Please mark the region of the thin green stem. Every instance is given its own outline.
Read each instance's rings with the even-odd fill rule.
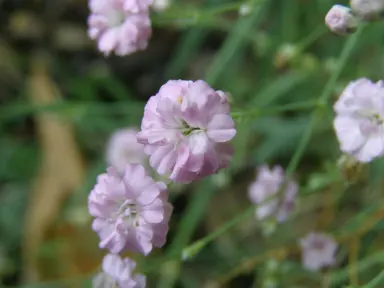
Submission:
[[[293,103],[290,103],[283,105],[275,107],[258,107],[247,111],[239,112],[232,112],[232,115],[234,118],[244,116],[261,116],[273,114],[283,112],[292,112],[311,109],[315,108],[318,104],[317,105],[317,101],[309,100],[311,101],[305,101]]]
[[[317,108],[312,112],[310,121],[299,143],[299,145],[289,163],[287,170],[287,179],[289,179],[292,174],[296,169],[304,153],[304,151],[309,141],[312,134],[312,131],[316,123],[317,117],[317,113],[324,108],[342,71],[345,66],[354,46],[364,27],[360,26],[356,33],[349,38],[342,51],[338,61],[338,69],[336,69],[327,83],[323,91],[320,95],[317,102]],[[190,245],[183,250],[183,258],[188,259],[196,255],[210,242],[227,231],[232,228],[246,217],[251,214],[254,208],[251,206],[246,210],[233,218],[221,226],[220,228],[203,238]]]
[[[244,3],[240,2],[236,2],[238,3],[227,3],[216,8],[209,9],[204,12],[204,15],[215,15],[224,13],[232,11],[239,10],[242,4]]]
[[[314,42],[320,37],[328,31],[324,26],[325,25],[322,25],[316,29],[300,42],[298,44],[298,48],[300,52],[304,51],[306,49]]]
[[[298,147],[295,152],[288,165],[287,170],[287,178],[289,178],[294,172],[299,164],[300,161],[309,142],[314,128],[316,123],[318,112],[325,107],[331,95],[336,83],[350,56],[353,48],[355,45],[364,28],[364,25],[360,25],[356,33],[349,38],[344,47],[338,60],[337,68],[331,76],[324,89],[318,99],[318,107],[312,112],[311,116],[310,121],[299,143]]]
[[[371,288],[380,287],[377,285],[382,284],[384,284],[384,270],[381,272],[373,279],[366,285],[365,284],[364,288]]]

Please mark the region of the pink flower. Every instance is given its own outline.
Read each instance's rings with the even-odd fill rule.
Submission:
[[[175,182],[187,183],[210,175],[228,166],[233,154],[233,148],[230,142],[236,134],[234,123],[229,113],[230,108],[225,94],[220,91],[215,91],[205,82],[201,80],[197,81],[170,80],[160,88],[159,93],[150,98],[146,106],[141,126],[142,130],[138,135],[138,142],[145,144],[145,151],[150,157],[150,164],[159,174],[166,175]]]
[[[144,165],[147,158],[146,154],[144,152],[144,145],[137,142],[136,136],[138,132],[135,128],[128,128],[115,131],[110,138],[107,148],[106,156],[108,164],[116,169],[121,175],[124,171],[126,164],[131,163],[135,163]]]
[[[298,189],[297,185],[293,180],[288,181],[284,190],[280,191],[284,183],[285,177],[283,170],[280,166],[275,166],[271,171],[268,166],[261,166],[258,170],[258,174],[255,182],[254,182],[249,186],[248,193],[250,199],[253,203],[258,204],[255,213],[256,218],[260,220],[267,218],[275,214],[277,220],[281,222],[285,221],[294,208],[295,204],[295,199]],[[281,197],[276,196],[281,191]]]
[[[151,34],[151,22],[148,13],[148,0],[143,2],[128,0],[90,0],[89,3],[91,14],[88,18],[88,25],[89,27],[88,34],[90,38],[98,40],[98,49],[107,56],[113,51],[117,55],[122,56],[127,55],[146,48]]]
[[[165,184],[159,182],[155,183],[140,164],[127,164],[122,178],[113,168],[109,168],[107,174],[102,174],[98,176],[97,183],[89,196],[88,206],[90,214],[95,218],[92,225],[93,230],[97,232],[101,240],[100,247],[109,249],[111,253],[119,253],[124,250],[128,250],[141,253],[145,255],[149,254],[153,247],[162,247],[166,241],[166,235],[168,231],[168,223],[172,210],[172,206],[167,202],[168,195]]]
[[[334,108],[336,115],[334,122],[334,128],[342,151],[354,157],[361,162],[369,162],[378,157],[383,156],[384,152],[384,86],[382,80],[375,84],[367,79],[358,79],[347,86],[337,102],[335,103]]]
[[[325,21],[326,25],[330,28],[330,30],[337,34],[342,35],[346,35],[352,32],[356,29],[358,23],[356,17],[352,14],[352,10],[350,8],[340,5],[334,5],[329,11],[325,17]]]
[[[153,0],[123,0],[124,4],[124,10],[129,11],[135,13],[144,12],[142,11],[147,12],[149,8],[153,3]]]
[[[146,277],[140,274],[131,275],[136,266],[136,262],[128,258],[121,259],[119,255],[109,254],[104,257],[102,264],[102,268],[103,272],[96,275],[93,279],[92,287],[95,288],[145,288],[146,284]]]
[[[316,271],[324,267],[333,265],[335,262],[335,254],[338,246],[336,242],[330,237],[325,234],[319,233],[310,233],[304,238],[300,239],[299,243],[302,249],[302,262],[305,268],[312,271]]]

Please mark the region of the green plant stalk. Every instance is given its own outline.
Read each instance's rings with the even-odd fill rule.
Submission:
[[[333,73],[327,83],[323,91],[318,99],[318,104],[317,108],[313,111],[310,117],[310,121],[299,143],[298,147],[295,152],[288,165],[287,170],[287,179],[293,174],[297,167],[304,153],[304,151],[309,142],[314,128],[316,123],[317,117],[318,112],[326,106],[328,101],[331,96],[336,83],[342,72],[344,68],[359,37],[361,35],[365,25],[360,25],[355,34],[351,35],[346,43],[337,62],[338,62],[337,69]]]
[[[335,70],[318,99],[318,104],[316,109],[312,112],[310,121],[301,139],[298,147],[290,161],[287,170],[288,178],[296,169],[304,153],[305,148],[309,141],[315,124],[317,119],[317,114],[326,104],[332,93],[334,87],[347,61],[358,38],[361,34],[364,27],[363,25],[358,28],[356,33],[350,37],[344,46],[338,61],[338,69]],[[227,231],[232,228],[246,217],[253,211],[254,207],[250,207],[221,226],[220,228],[203,238],[190,245],[183,250],[183,259],[185,260],[191,258],[197,254],[210,242],[226,232]]]
[[[380,287],[377,285],[381,284],[384,284],[384,271],[381,272],[373,279],[366,285],[365,284],[364,288],[371,288]]]

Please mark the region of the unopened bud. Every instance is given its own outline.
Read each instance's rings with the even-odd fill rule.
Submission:
[[[247,15],[251,14],[252,10],[252,6],[248,3],[245,3],[241,5],[239,9],[239,15],[244,16],[249,16]]]
[[[274,63],[277,68],[282,68],[288,64],[300,54],[300,50],[298,46],[293,44],[287,43],[285,43],[280,47],[274,60]]]
[[[366,20],[370,21],[378,19],[382,17],[384,12],[384,0],[351,0],[350,5],[352,9],[358,16],[364,20]]]
[[[171,4],[171,0],[157,0],[153,1],[152,7],[155,11],[160,12],[165,11]]]
[[[362,180],[367,177],[366,176],[365,166],[364,164],[357,161],[356,159],[349,155],[343,154],[339,159],[337,164],[345,180],[350,183],[354,183],[358,182]]]
[[[339,35],[347,35],[355,31],[358,23],[357,18],[353,14],[351,9],[347,7],[340,5],[334,5],[327,14],[325,18],[325,22],[331,31]]]

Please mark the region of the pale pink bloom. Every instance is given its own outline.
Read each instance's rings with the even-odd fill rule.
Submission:
[[[121,0],[90,0],[89,3],[91,14],[88,18],[88,24],[89,28],[88,33],[89,37],[98,41],[98,49],[107,56],[114,51],[116,55],[122,56],[127,55],[146,48],[148,44],[148,40],[151,35],[151,23],[148,12],[148,7],[144,4],[150,1],[145,1],[140,4],[139,0],[135,1]]]
[[[215,91],[203,80],[195,81],[171,80],[164,84],[156,95],[151,97],[146,105],[141,127],[142,131],[138,135],[138,142],[145,144],[145,151],[150,157],[150,164],[160,175],[166,175],[175,182],[187,183],[210,175],[228,166],[233,154],[233,148],[230,142],[236,134],[234,123],[229,111],[230,110],[226,94],[221,91]]]
[[[129,128],[125,129],[121,129],[114,132],[111,136],[107,146],[106,156],[108,165],[114,167],[119,173],[123,173],[125,168],[126,164],[131,163],[135,163],[144,165],[147,158],[146,154],[144,152],[144,145],[137,142],[137,138],[136,136],[138,132],[135,128]]]
[[[93,279],[92,284],[92,288],[145,288],[146,284],[146,276],[139,274],[133,274],[133,270],[134,270],[136,266],[136,262],[128,258],[121,259],[119,255],[111,254],[107,254],[104,258],[102,262],[102,270],[104,271],[96,275]]]
[[[358,79],[347,86],[337,102],[335,103],[334,108],[336,115],[334,122],[334,126],[338,140],[340,144],[340,149],[344,152],[354,157],[361,162],[369,162],[378,157],[383,156],[384,152],[384,89],[383,82],[374,83],[367,79]]]
[[[312,232],[304,238],[300,239],[299,243],[301,247],[302,251],[302,262],[304,267],[309,270],[314,271],[319,270],[324,267],[333,265],[335,262],[335,254],[338,246],[336,242],[329,236],[325,234]]]
[[[353,14],[351,9],[342,5],[334,5],[327,14],[325,18],[325,22],[329,29],[335,33],[341,35],[346,35],[352,32],[356,29],[358,23],[356,18]]]
[[[127,164],[122,177],[112,168],[107,169],[108,173],[99,175],[97,179],[97,183],[89,196],[88,206],[90,214],[95,218],[92,225],[93,230],[97,232],[101,240],[99,247],[109,249],[111,253],[119,253],[124,250],[128,250],[141,253],[145,255],[149,254],[153,247],[161,247],[165,245],[169,219],[172,212],[172,207],[168,202],[168,195],[165,184],[153,180],[142,166],[138,164]]]
[[[121,2],[124,2],[124,10],[128,11],[132,13],[147,12],[149,8],[153,3],[153,0],[124,0]]]
[[[279,166],[275,166],[272,170],[267,166],[261,166],[258,171],[256,180],[249,186],[248,191],[249,198],[253,203],[258,205],[255,211],[256,218],[260,220],[273,216],[280,222],[286,221],[288,217],[295,207],[295,200],[298,189],[298,185],[292,180],[288,180],[285,187],[283,187],[285,176],[283,169]],[[280,195],[276,195],[280,192]]]

